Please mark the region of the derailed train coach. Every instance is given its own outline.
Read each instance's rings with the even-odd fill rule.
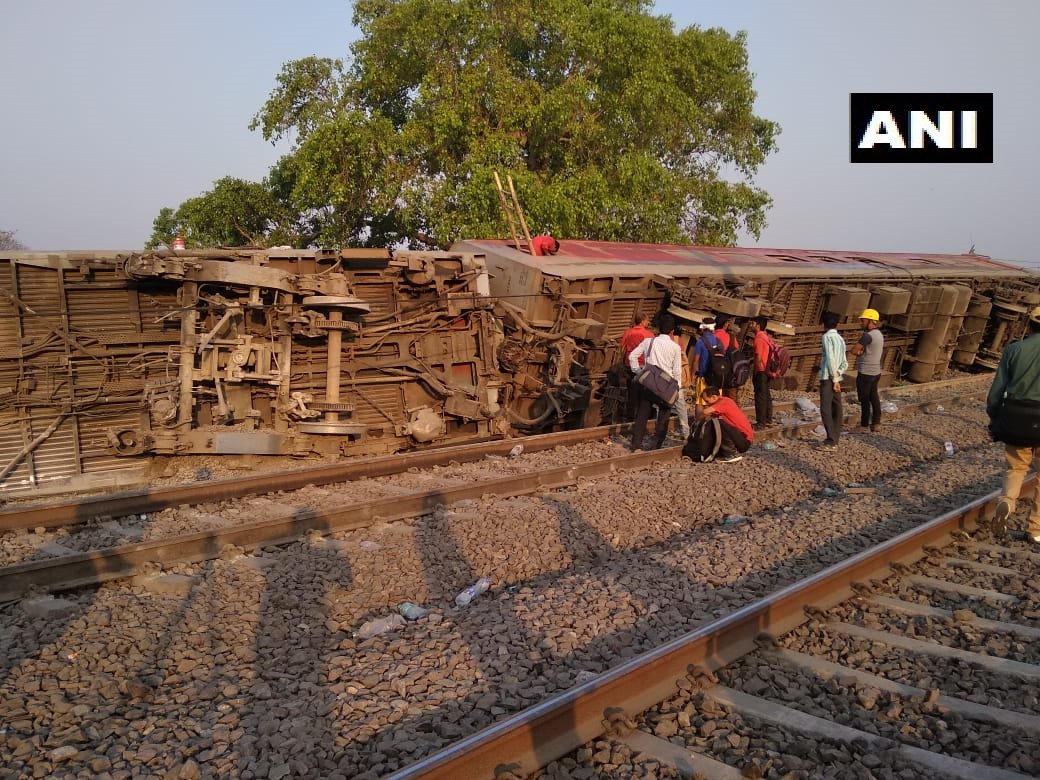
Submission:
[[[507,241],[462,241],[446,252],[363,250],[208,250],[0,254],[0,491],[7,493],[114,486],[138,481],[141,461],[154,455],[283,456],[379,454],[565,427],[581,427],[617,421],[624,391],[619,375],[619,337],[636,311],[671,311],[690,324],[710,312],[730,313],[739,322],[762,314],[794,355],[788,385],[813,388],[823,310],[844,315],[843,333],[858,333],[857,313],[868,305],[881,311],[886,334],[885,375],[921,382],[941,376],[949,367],[993,369],[1005,344],[1025,333],[1026,312],[1040,301],[1036,278],[1025,270],[976,255],[907,255],[671,246],[565,241],[557,256],[534,257]]]
[[[949,368],[995,370],[1005,344],[1025,335],[1028,310],[1040,303],[1040,277],[1025,269],[978,255],[902,254],[563,241],[558,255],[535,257],[518,249],[512,241],[462,241],[452,248],[484,256],[506,334],[500,357],[513,423],[532,430],[540,422],[560,419],[577,426],[617,420],[625,391],[617,374],[618,342],[638,309],[651,315],[667,309],[691,332],[705,315],[726,313],[743,332],[748,318],[766,316],[769,330],[794,356],[785,382],[788,389],[816,389],[823,311],[834,311],[844,318],[839,330],[850,344],[860,335],[859,312],[869,307],[880,311],[885,335],[882,387],[899,378],[922,383],[942,377]]]

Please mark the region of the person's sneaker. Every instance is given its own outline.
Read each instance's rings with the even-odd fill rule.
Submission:
[[[757,422],[752,425],[753,430],[760,431],[766,430],[771,427],[771,423],[761,423]]]
[[[1011,514],[1011,504],[1008,499],[1002,498],[998,503],[995,511],[992,523],[992,530],[995,535],[1002,536],[1006,534],[1008,529],[1008,521]]]
[[[879,424],[874,424],[870,426],[870,432],[874,433],[878,433],[880,430],[880,424],[878,423]]]
[[[717,458],[717,462],[724,463],[731,463],[738,462],[743,460],[743,456],[739,454],[734,454],[730,455],[720,456]]]
[[[825,440],[820,444],[819,449],[826,451],[836,451],[838,447],[836,442],[828,440]]]
[[[853,433],[864,434],[873,429],[869,426],[865,425],[856,425],[852,430]]]

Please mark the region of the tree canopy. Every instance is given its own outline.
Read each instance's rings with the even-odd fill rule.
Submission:
[[[223,179],[212,192],[188,201],[164,219],[189,228],[189,239],[313,245],[448,245],[457,238],[500,236],[507,232],[494,183],[494,172],[512,175],[532,232],[548,231],[565,238],[660,242],[732,243],[741,228],[757,236],[764,226],[769,196],[751,181],[775,143],[778,125],[753,114],[754,93],[743,33],[693,27],[676,30],[670,18],[651,14],[649,1],[617,0],[355,0],[353,21],[363,35],[351,48],[350,62],[313,57],[286,63],[278,77],[276,87],[251,124],[269,141],[290,140],[291,148],[259,185]]]

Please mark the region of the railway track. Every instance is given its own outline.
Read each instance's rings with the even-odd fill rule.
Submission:
[[[816,776],[849,772],[909,771],[916,776],[974,779],[1034,777],[1040,766],[1040,598],[1035,587],[1040,576],[1040,554],[1024,544],[979,542],[969,535],[995,506],[995,492],[851,558],[619,666],[392,775],[392,778],[525,777],[549,766],[546,777],[591,770],[591,776],[638,776],[639,767],[667,768],[678,776],[725,778],[780,776],[786,769]],[[923,729],[899,729],[914,713],[930,723]],[[991,743],[1006,759],[997,767],[987,761]],[[938,607],[923,603],[922,593],[944,604]]]
[[[346,531],[421,515],[443,506],[490,496],[507,497],[556,490],[577,483],[680,459],[681,447],[603,457],[587,463],[577,462],[464,484],[442,483],[434,488],[346,502],[338,490],[312,491],[304,501],[282,493],[306,486],[334,485],[342,481],[401,473],[405,470],[487,458],[504,458],[516,444],[507,441],[378,459],[365,463],[288,472],[160,491],[9,511],[0,514],[0,530],[24,530],[65,520],[66,527],[85,527],[84,538],[100,531],[103,538],[127,537],[140,539],[148,525],[147,512],[186,504],[201,507],[194,515],[217,528],[107,546],[89,539],[46,543],[39,548],[42,556],[0,567],[0,603],[18,599],[32,591],[55,592],[135,576],[159,566],[204,561],[295,541],[307,535]],[[537,452],[582,442],[603,441],[619,431],[615,426],[531,437],[522,441],[524,452]],[[973,394],[905,403],[898,412],[887,415],[890,420],[974,401]],[[274,500],[262,498],[249,501],[251,521],[233,522],[223,520],[224,505],[206,505],[219,500],[242,499],[260,491],[277,494]],[[776,426],[768,435],[791,438],[819,426],[818,421]],[[119,522],[129,514],[131,522]]]
[[[504,498],[485,496],[438,508],[406,522],[378,523],[359,532],[305,537],[295,543],[193,564],[162,564],[162,573],[65,593],[58,599],[35,598],[0,605],[0,758],[14,775],[67,777],[145,772],[172,777],[202,776],[372,778],[384,776],[639,654],[921,523],[933,507],[956,507],[993,489],[1000,455],[984,434],[984,416],[976,405],[892,421],[881,434],[843,438],[840,459],[800,441],[781,440],[737,464],[691,464],[657,451],[658,464],[580,480],[569,487]],[[586,443],[556,450],[356,483],[355,497],[372,481],[403,491],[437,475],[467,482],[511,469],[559,467],[564,457],[597,461],[618,444]],[[430,609],[428,616],[368,640],[357,634],[364,624],[408,600]],[[549,761],[547,775],[568,775],[567,761],[601,762],[600,775],[625,776],[604,764],[599,738],[590,754]],[[465,608],[455,607],[452,596],[480,575],[492,578],[492,590]],[[223,504],[244,518],[259,511],[245,500]],[[39,536],[8,533],[5,545]],[[943,454],[947,438],[958,443],[954,457]]]

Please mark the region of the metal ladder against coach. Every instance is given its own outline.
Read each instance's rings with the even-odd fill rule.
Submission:
[[[497,170],[494,177],[502,210],[508,222],[511,234],[518,250],[522,251],[531,252],[531,238],[522,209],[519,203],[511,176],[507,174],[507,180],[509,192],[507,197]],[[518,231],[517,226],[522,230],[522,235]]]

